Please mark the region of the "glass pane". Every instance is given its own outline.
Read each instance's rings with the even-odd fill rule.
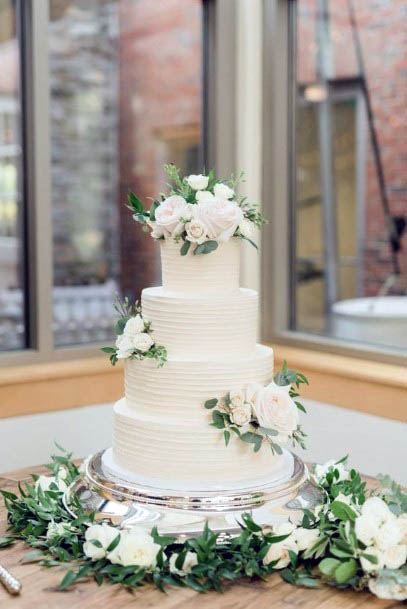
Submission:
[[[202,6],[199,0],[137,0],[50,0],[49,42],[50,46],[52,170],[54,245],[54,324],[56,345],[63,345],[110,339],[113,315],[112,303],[116,292],[138,298],[141,288],[160,283],[157,246],[133,221],[125,203],[128,190],[132,189],[144,200],[157,194],[164,186],[163,163],[172,161],[191,173],[201,168],[200,132],[202,103]]]
[[[22,220],[23,206],[21,187],[21,133],[20,61],[15,2],[3,0],[0,4],[0,350],[22,349],[26,345],[24,313]]]
[[[291,329],[398,349],[407,348],[407,232],[406,228],[407,191],[405,158],[407,153],[407,141],[403,133],[406,82],[402,67],[405,50],[402,21],[402,2],[378,3],[373,0],[363,3],[347,0],[297,0],[297,80],[295,140],[296,156],[293,163],[293,178],[296,182],[294,247],[296,264],[291,280]]]

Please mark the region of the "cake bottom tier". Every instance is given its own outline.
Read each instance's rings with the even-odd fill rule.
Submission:
[[[269,447],[265,444],[258,453],[254,453],[252,446],[232,437],[226,448],[221,431],[210,426],[204,427],[174,420],[169,417],[162,418],[158,421],[143,415],[128,407],[124,398],[114,405],[114,419],[113,458],[107,466],[122,477],[136,483],[165,489],[184,490],[222,490],[250,488],[255,485],[273,481],[281,481],[291,476],[293,468],[293,459],[291,453],[284,451],[282,455],[273,455]]]

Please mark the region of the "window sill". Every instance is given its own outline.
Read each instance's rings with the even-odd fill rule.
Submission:
[[[106,358],[97,357],[61,362],[45,363],[23,366],[15,366],[1,369],[0,378],[0,418],[33,414],[49,411],[53,411],[118,400],[123,392],[123,371],[120,365],[112,367]]]
[[[330,354],[278,344],[274,344],[276,367],[280,367],[284,358],[292,368],[300,369],[310,380],[310,385],[302,392],[304,397],[375,415],[402,421],[406,421],[407,373],[404,366]],[[1,369],[0,382],[0,418],[54,411],[117,400],[123,393],[123,370],[121,365],[112,367],[105,358],[97,357],[68,361],[9,367]]]
[[[301,392],[307,398],[387,418],[403,421],[407,419],[406,405],[407,397],[407,372],[405,366],[327,353],[319,351],[293,347],[286,345],[274,343],[275,359],[275,366],[280,367],[285,358],[290,367],[300,370],[310,379],[310,386]]]

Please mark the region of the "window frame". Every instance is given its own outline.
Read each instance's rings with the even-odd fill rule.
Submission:
[[[262,338],[267,342],[340,355],[405,366],[406,358],[400,350],[358,342],[351,343],[340,339],[290,330],[290,270],[294,264],[292,242],[295,226],[292,201],[295,197],[295,184],[291,177],[290,167],[295,151],[295,138],[294,129],[296,76],[295,71],[296,15],[296,0],[263,0],[263,109],[262,113],[263,129],[262,155],[263,165],[262,183],[263,205],[270,222],[264,229],[262,241]]]
[[[22,114],[25,221],[24,247],[25,253],[25,313],[27,333],[27,348],[0,352],[0,368],[5,367],[104,357],[100,350],[104,343],[94,342],[88,344],[56,347],[54,343],[53,328],[53,267],[50,125],[49,120],[50,100],[49,91],[49,46],[48,42],[49,0],[20,0],[18,17],[20,34],[21,72],[23,108]],[[202,107],[204,163],[207,167],[215,166],[220,173],[231,173],[235,166],[234,143],[228,134],[234,133],[235,112],[230,110],[230,90],[234,88],[234,74],[230,67],[234,52],[235,7],[234,0],[203,0],[203,26],[205,33],[203,40],[203,96]]]

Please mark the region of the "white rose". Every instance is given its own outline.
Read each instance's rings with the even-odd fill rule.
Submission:
[[[257,395],[263,388],[263,386],[258,383],[250,383],[250,384],[246,386],[245,393],[245,401],[253,405],[256,399]]]
[[[212,192],[204,190],[196,192],[196,200],[199,202],[213,202],[215,201],[215,197]]]
[[[295,526],[290,523],[283,523],[274,528],[273,533],[278,536],[283,535],[289,535],[285,540],[271,545],[263,560],[263,564],[267,565],[276,560],[278,561],[274,567],[274,568],[279,569],[285,568],[290,562],[289,550],[290,550],[298,555],[298,548],[293,531],[295,530]]]
[[[188,213],[188,205],[184,198],[178,195],[172,195],[160,203],[160,205],[156,208],[155,212],[156,226],[164,231],[164,235],[170,235],[175,236],[180,234],[184,229],[184,225],[181,220],[184,214]]]
[[[349,479],[349,472],[345,467],[343,463],[338,463],[333,459],[328,461],[324,464],[315,466],[315,476],[319,482],[323,482],[327,474],[334,469],[338,470],[339,475],[339,479],[335,479],[337,482],[347,480]]]
[[[243,405],[245,401],[245,395],[243,391],[241,390],[233,390],[229,392],[230,402],[231,400],[231,406],[232,408],[239,407],[243,406]]]
[[[148,220],[147,223],[148,225],[151,229],[151,236],[155,239],[159,239],[164,236],[165,236],[165,231],[163,227],[157,225],[156,221],[152,221]]]
[[[297,427],[299,420],[297,408],[294,402],[285,389],[272,383],[258,392],[254,403],[254,408],[257,419],[260,425],[264,427],[276,430],[283,436],[289,436]]]
[[[175,564],[178,557],[177,553],[172,554],[170,558],[169,563],[170,572],[182,576],[184,576],[188,574],[194,566],[198,564],[197,556],[195,552],[188,551],[185,556],[183,564],[181,569],[178,569]]]
[[[377,521],[373,518],[367,515],[361,515],[356,518],[355,523],[355,532],[357,539],[367,546],[372,545],[375,541],[376,536],[378,532],[378,528]]]
[[[376,521],[379,526],[390,520],[394,520],[395,517],[390,510],[385,502],[379,497],[371,497],[366,500],[361,509],[362,516],[368,516]]]
[[[389,569],[398,569],[406,563],[407,557],[407,545],[403,544],[399,544],[392,547],[387,548],[384,554],[384,562],[385,566]]]
[[[207,235],[212,239],[216,239],[222,242],[229,240],[233,235],[243,218],[243,213],[240,207],[233,201],[229,201],[225,199],[220,199],[214,198],[214,201],[208,201],[200,202],[195,206],[197,207],[195,217],[199,219],[207,228]]]
[[[186,238],[189,242],[200,244],[207,240],[206,233],[206,228],[204,224],[198,220],[192,220],[185,224],[185,229],[187,233]]]
[[[48,524],[46,536],[47,540],[52,540],[53,538],[60,537],[64,536],[67,532],[69,532],[71,528],[69,524],[64,522],[56,523],[52,521]]]
[[[244,426],[250,422],[252,414],[252,410],[250,404],[243,404],[242,406],[238,406],[233,408],[230,416],[233,423],[240,427]]]
[[[375,542],[378,547],[382,550],[386,550],[394,546],[396,546],[401,542],[402,538],[402,532],[400,527],[396,519],[385,522],[381,527],[380,527],[375,537]]]
[[[299,551],[305,551],[311,548],[316,542],[319,536],[319,529],[306,529],[302,527],[299,527],[295,530],[294,535],[297,545]]]
[[[59,477],[49,476],[40,475],[37,480],[35,486],[37,491],[40,487],[43,492],[51,490],[55,490],[54,488],[50,488],[53,484],[57,486],[58,491],[63,492],[67,489],[67,486],[63,479]]]
[[[239,230],[243,237],[250,239],[253,237],[254,231],[254,226],[252,222],[245,218],[243,218],[239,225]]]
[[[209,177],[207,176],[201,175],[203,174],[195,175],[192,174],[185,178],[185,180],[192,189],[195,190],[199,191],[204,190],[208,187]]]
[[[115,528],[105,523],[100,524],[95,524],[88,527],[85,533],[85,541],[83,548],[85,555],[94,561],[99,560],[105,557],[108,548],[113,541],[119,535],[119,531]],[[93,541],[99,542],[97,546],[93,542]]]
[[[136,334],[131,338],[133,347],[133,349],[140,351],[144,353],[148,351],[154,343],[154,341],[148,333],[142,332],[143,333]]]
[[[156,564],[156,557],[161,547],[154,542],[150,534],[142,528],[135,527],[131,529],[122,531],[120,541],[114,550],[108,554],[108,558],[112,563],[124,566],[137,566],[145,568],[154,567]]]
[[[384,567],[384,562],[383,553],[375,547],[371,546],[372,547],[367,547],[364,553],[368,555],[373,556],[378,562],[374,563],[365,558],[360,557],[361,566],[364,572],[368,573],[378,571]]]
[[[398,600],[402,601],[407,599],[407,586],[399,583],[390,578],[382,578],[370,578],[368,584],[370,592],[376,596],[381,599],[391,599]]]
[[[124,328],[123,334],[128,335],[133,335],[144,331],[144,321],[142,317],[139,314],[135,316],[130,318],[126,323],[126,324]]]
[[[118,359],[123,359],[127,358],[131,356],[134,350],[132,337],[128,335],[122,334],[117,337],[116,341],[117,355]]]
[[[234,190],[225,184],[221,183],[217,183],[214,187],[214,193],[215,197],[222,199],[232,199],[234,196]]]

